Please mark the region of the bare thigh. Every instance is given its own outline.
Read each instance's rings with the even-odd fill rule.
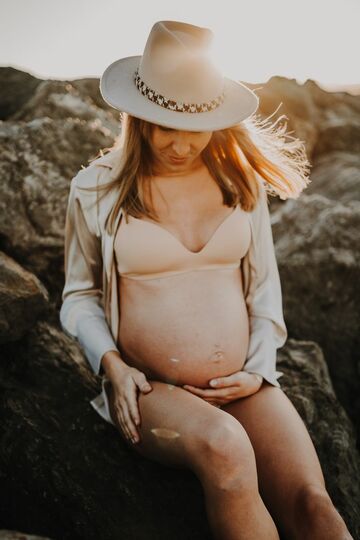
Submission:
[[[127,445],[143,456],[163,464],[178,468],[190,468],[196,473],[205,468],[206,442],[217,441],[213,446],[223,446],[226,450],[226,436],[231,441],[234,435],[239,441],[243,440],[244,447],[251,446],[250,440],[241,425],[229,414],[180,387],[171,385],[160,381],[149,380],[153,390],[146,394],[139,392],[138,400],[141,423],[138,429],[140,437],[140,442],[133,444],[124,437],[113,408],[113,392],[110,384],[107,391],[109,402],[110,415]]]

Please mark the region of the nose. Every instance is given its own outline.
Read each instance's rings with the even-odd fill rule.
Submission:
[[[190,142],[187,134],[185,133],[179,133],[175,135],[174,136],[172,143],[172,150],[174,157],[178,157],[180,158],[184,157],[188,157],[190,153]]]

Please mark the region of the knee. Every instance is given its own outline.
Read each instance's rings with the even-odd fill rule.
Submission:
[[[293,534],[295,538],[299,538],[299,530],[306,528],[306,536],[318,537],[319,532],[324,533],[328,530],[331,538],[342,538],[345,540],[351,540],[352,538],[343,519],[333,504],[329,495],[325,487],[321,485],[307,484],[297,491],[295,499],[295,518],[292,524]],[[305,537],[303,534],[301,538]]]
[[[252,490],[257,482],[256,463],[254,450],[250,440],[243,426],[230,415],[228,419],[223,417],[217,421],[212,423],[211,428],[203,431],[200,442],[201,448],[200,452],[202,461],[206,469],[206,474],[211,476],[211,482],[224,489],[251,487]]]
[[[334,509],[333,504],[325,487],[313,484],[306,484],[300,488],[299,488],[295,496],[294,506],[296,518],[297,516],[302,521],[305,517],[308,519],[317,518],[323,512],[327,512],[330,510]]]

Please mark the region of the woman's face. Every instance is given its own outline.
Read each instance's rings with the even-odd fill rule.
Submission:
[[[185,173],[190,171],[202,162],[201,157],[201,153],[210,141],[213,131],[197,132],[185,131],[168,128],[158,125],[154,125],[151,138],[149,142],[156,167],[160,174],[173,173]]]

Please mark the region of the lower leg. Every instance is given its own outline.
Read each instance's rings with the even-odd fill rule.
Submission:
[[[325,487],[325,482],[318,456],[312,440],[303,420],[290,400],[282,390],[272,386],[265,381],[262,387],[257,393],[231,403],[224,409],[240,422],[250,437],[256,456],[260,492],[266,505],[277,524],[279,531],[286,540],[302,540],[306,539],[317,540],[350,540],[351,536],[344,522],[331,501]]]
[[[205,494],[205,501],[208,519],[210,525],[216,540],[279,540],[279,536],[275,525],[270,514],[264,504],[257,489],[252,489],[220,486],[211,481],[204,481],[202,484]]]
[[[298,494],[295,506],[295,511],[292,532],[288,538],[292,540],[298,540],[306,538],[310,538],[313,540],[353,540],[348,530],[344,521],[333,504],[325,488],[318,486],[308,486]]]

